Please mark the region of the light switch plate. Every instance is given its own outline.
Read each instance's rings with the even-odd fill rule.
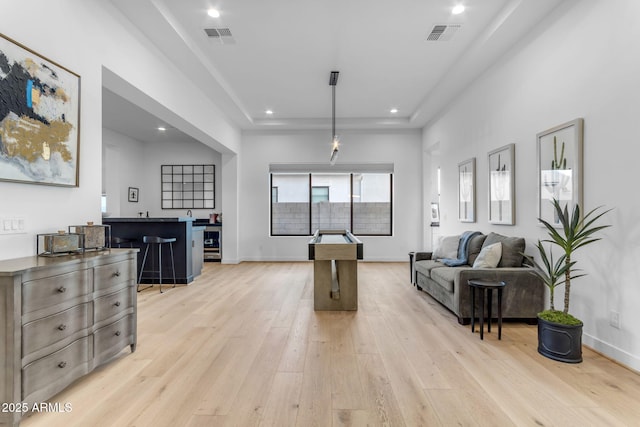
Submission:
[[[22,234],[26,233],[26,225],[25,218],[18,216],[9,216],[5,217],[0,217],[0,234]]]

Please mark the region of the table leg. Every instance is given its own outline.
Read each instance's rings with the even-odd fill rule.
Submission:
[[[475,287],[471,287],[471,329],[472,333],[474,333],[475,325],[475,292],[476,288]]]
[[[488,290],[488,329],[487,329],[489,334],[491,332],[492,314],[492,290],[490,287]]]
[[[409,252],[409,260],[410,276],[410,280],[412,285],[414,285],[416,284],[415,280],[414,271],[414,266],[413,268],[415,252]]]
[[[501,340],[502,322],[502,288],[498,288],[498,325],[499,331],[498,336],[499,340]]]
[[[485,296],[485,288],[481,289],[481,306],[480,327],[480,336],[481,340],[483,340],[484,320],[484,316]]]

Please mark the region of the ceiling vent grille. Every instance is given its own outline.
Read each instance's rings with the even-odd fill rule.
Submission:
[[[205,28],[204,31],[208,37],[217,40],[222,44],[235,44],[235,41],[229,28]]]
[[[461,28],[461,24],[442,24],[438,25],[435,25],[430,33],[427,38],[428,41],[447,41],[451,40],[455,33]]]

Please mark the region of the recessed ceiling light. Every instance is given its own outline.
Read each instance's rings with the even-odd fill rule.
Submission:
[[[162,132],[166,131],[166,127],[163,127],[161,126],[157,128],[158,131],[162,131]]]
[[[211,8],[207,10],[207,12],[210,17],[216,18],[220,17],[220,13],[217,9]]]
[[[265,109],[265,114],[270,115],[272,115],[274,112],[272,110],[268,109],[266,111]]]
[[[463,13],[465,10],[465,6],[461,4],[458,4],[452,8],[452,14],[457,15]]]
[[[398,109],[396,108],[392,108],[391,110],[390,108],[390,113],[394,114],[398,113]]]

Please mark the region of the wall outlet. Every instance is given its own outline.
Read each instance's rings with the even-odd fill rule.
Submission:
[[[610,314],[610,324],[611,326],[619,329],[620,327],[620,322],[619,313],[615,311],[611,311]]]

